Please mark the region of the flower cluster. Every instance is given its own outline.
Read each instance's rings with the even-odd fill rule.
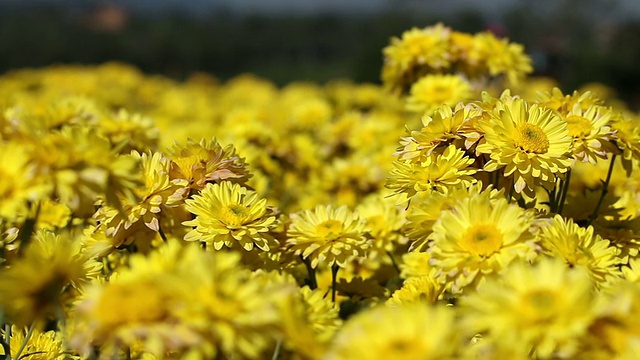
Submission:
[[[548,79],[526,78],[532,68],[522,46],[487,33],[465,34],[441,25],[407,31],[384,49],[383,86],[337,81],[322,85],[299,82],[280,88],[265,80],[245,74],[224,83],[201,73],[181,83],[158,77],[148,77],[126,65],[113,63],[95,67],[64,66],[17,71],[0,78],[0,355],[9,359],[99,359],[122,358],[165,359],[482,359],[635,358],[640,349],[640,332],[635,320],[640,314],[640,116],[596,87],[565,94]]]

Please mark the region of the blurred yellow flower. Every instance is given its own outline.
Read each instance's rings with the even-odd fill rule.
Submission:
[[[473,95],[470,84],[460,76],[456,75],[443,75],[435,74],[433,75],[427,75],[418,80],[411,86],[410,93],[406,100],[407,104],[406,106],[408,110],[429,115],[442,105],[453,106],[462,101],[469,100]]]

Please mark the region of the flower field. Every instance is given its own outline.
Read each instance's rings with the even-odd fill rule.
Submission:
[[[382,86],[337,80],[323,85],[298,81],[282,87],[246,73],[224,83],[207,74],[196,74],[181,82],[141,73],[129,65],[118,63],[17,70],[0,76],[0,355],[5,359],[530,359],[638,359],[640,345],[640,116],[615,97],[613,90],[597,83],[563,93],[553,79],[532,77],[532,62],[521,45],[485,32],[470,35],[439,24],[398,34],[383,50]]]

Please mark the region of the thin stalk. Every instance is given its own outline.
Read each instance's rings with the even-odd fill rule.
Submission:
[[[605,181],[603,183],[603,188],[599,199],[595,209],[591,216],[590,216],[588,220],[587,225],[589,225],[598,217],[599,211],[605,197],[608,192],[608,188],[612,174],[616,157],[616,154],[613,154],[611,160],[611,161]]]
[[[333,264],[331,269],[332,273],[332,302],[335,303],[336,297],[336,292],[337,278],[337,274],[339,270],[339,266],[337,264]]]
[[[37,220],[39,216],[40,208],[40,201],[36,205],[35,210],[33,216],[28,217],[24,222],[21,229],[19,233],[20,243],[19,256],[21,256],[24,251],[29,243],[31,239],[32,235],[36,228]]]
[[[3,345],[5,349],[6,358],[7,360],[11,360],[12,359],[11,354],[11,348],[10,344],[11,334],[11,325],[7,323],[6,325],[5,323],[5,334],[4,343]]]
[[[163,230],[162,231],[162,227],[159,226],[158,228],[158,232],[160,236],[163,241],[163,242],[167,243],[168,242],[167,237]]]
[[[391,261],[393,266],[395,269],[399,274],[401,273],[401,269],[400,269],[398,264],[393,255],[390,251],[386,251]]]
[[[27,344],[31,337],[33,333],[34,328],[34,324],[32,323],[28,330],[22,343],[16,354],[15,359],[17,360],[21,358],[21,355],[25,348],[26,348]]]
[[[315,269],[313,269],[310,262],[308,258],[302,258],[302,255],[301,258],[306,267],[309,277],[309,287],[313,290],[317,288],[317,284],[316,275]]]
[[[510,204],[512,201],[513,194],[514,188],[515,183],[514,185],[511,186],[508,193],[508,197],[507,199]]]
[[[272,358],[272,360],[277,360],[279,356],[280,351],[282,346],[282,339],[279,339],[276,344]]]
[[[563,210],[564,204],[566,200],[567,194],[569,189],[569,185],[571,177],[571,169],[569,169],[566,175],[566,179],[564,181],[561,195],[560,200],[558,204],[558,211],[557,213],[561,215]]]

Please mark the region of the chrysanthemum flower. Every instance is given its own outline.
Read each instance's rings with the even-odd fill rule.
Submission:
[[[614,154],[618,152],[617,147],[613,144],[614,136],[614,132],[609,126],[612,116],[612,110],[610,109],[598,106],[593,106],[583,111],[578,103],[567,113],[562,115],[567,123],[567,127],[569,134],[573,139],[573,153],[575,158],[579,161],[595,164],[598,158],[602,159],[606,159],[609,154]]]
[[[594,233],[593,227],[583,228],[574,223],[572,219],[566,219],[557,214],[548,226],[543,226],[538,236],[544,253],[561,258],[571,267],[585,267],[597,286],[602,286],[621,275],[618,267],[622,260],[618,256],[619,250],[610,244],[608,240],[603,239],[598,235]]]
[[[467,62],[472,66],[486,66],[488,73],[492,76],[505,75],[509,84],[516,85],[529,73],[533,71],[531,64],[531,60],[524,52],[524,47],[516,43],[511,43],[506,39],[501,39],[488,32],[484,32],[475,35],[473,41],[473,45],[468,54]]]
[[[367,233],[372,237],[371,244],[367,257],[368,263],[377,262],[387,257],[386,252],[393,252],[399,245],[407,243],[407,239],[402,236],[401,230],[406,220],[402,211],[396,206],[392,198],[384,197],[380,194],[375,194],[365,199],[354,209],[366,223]]]
[[[442,105],[453,106],[462,101],[470,99],[472,95],[471,85],[460,76],[456,75],[447,75],[435,74],[433,75],[427,75],[415,82],[411,87],[406,106],[408,110],[429,115],[435,110]]]
[[[410,136],[403,137],[400,142],[400,147],[394,155],[398,156],[400,161],[424,161],[436,148],[447,145],[451,142],[461,148],[466,147],[466,137],[475,137],[470,133],[474,131],[471,126],[472,120],[480,117],[484,113],[481,109],[470,104],[457,104],[454,109],[446,105],[439,108],[430,116],[424,116],[422,119],[422,129],[410,131]]]
[[[443,307],[431,307],[422,303],[392,307],[381,306],[358,313],[349,320],[337,334],[328,352],[322,359],[326,360],[355,359],[369,360],[376,359],[438,359],[455,358],[456,352],[462,344],[459,339],[455,321],[455,315],[452,309]]]
[[[9,267],[3,269],[0,278],[0,304],[8,316],[16,325],[26,326],[37,320],[46,321],[49,316],[56,315],[60,311],[63,304],[63,293],[69,294],[68,299],[78,294],[72,293],[81,289],[93,279],[97,277],[102,267],[101,263],[95,261],[81,251],[80,244],[49,232],[37,232],[32,241],[26,248],[20,250],[23,256],[19,258]]]
[[[522,192],[532,197],[535,188],[540,185],[550,190],[555,186],[556,177],[566,172],[572,164],[571,149],[572,139],[568,134],[566,123],[551,110],[541,108],[535,104],[529,105],[523,99],[503,97],[489,119],[480,121],[479,126],[485,134],[483,143],[478,145],[477,151],[488,155],[490,159],[485,165],[484,169],[491,172],[504,168],[504,176],[513,177],[513,187],[518,194]]]
[[[7,143],[0,143],[0,177],[3,181],[0,181],[0,217],[13,221],[21,215],[24,216],[28,210],[28,203],[36,201],[48,195],[52,187],[38,180],[38,169],[33,163],[24,147],[17,143],[11,142]]]
[[[365,250],[369,247],[369,243],[365,236],[365,222],[359,218],[357,214],[351,211],[345,206],[337,208],[319,205],[313,210],[308,210],[291,216],[291,224],[287,232],[288,239],[287,244],[295,255],[300,255],[305,259],[309,259],[312,267],[316,268],[320,262],[327,265],[337,265],[344,267],[350,261],[365,254]]]
[[[422,302],[427,303],[435,303],[438,299],[444,289],[444,286],[432,277],[427,275],[428,276],[417,276],[406,279],[403,283],[402,287],[394,292],[391,298],[385,303],[389,306],[396,306]]]
[[[503,198],[493,200],[486,194],[476,194],[457,202],[451,209],[443,211],[433,226],[433,233],[428,237],[432,242],[427,251],[431,254],[431,265],[435,268],[437,277],[441,280],[448,282],[454,292],[459,291],[466,286],[477,283],[488,274],[496,273],[516,259],[532,260],[535,256],[535,239],[532,230],[532,215],[515,204],[510,204]]]
[[[195,215],[195,219],[183,222],[183,225],[195,227],[184,238],[188,241],[200,241],[212,245],[216,250],[220,250],[223,246],[232,247],[237,243],[248,252],[255,247],[267,252],[276,242],[270,233],[277,225],[273,210],[267,206],[267,200],[259,197],[257,193],[241,186],[228,181],[224,181],[218,184],[207,184],[199,194],[186,201],[185,208],[190,212]]]
[[[594,299],[593,286],[586,272],[578,268],[570,269],[559,259],[545,259],[533,267],[525,262],[519,262],[510,267],[499,277],[489,279],[478,287],[477,292],[473,292],[460,300],[465,313],[463,324],[471,331],[488,334],[486,340],[513,348],[523,356],[531,354],[538,358],[551,358],[555,356],[563,358],[571,357],[577,350],[581,338],[586,332],[594,316]]]
[[[451,34],[451,29],[440,24],[422,29],[414,28],[403,33],[401,38],[391,38],[391,44],[383,49],[384,61],[382,72],[382,79],[386,88],[397,91],[402,92],[406,86],[413,83],[430,69],[439,70],[450,66],[450,47],[449,38]]]
[[[49,331],[43,332],[37,329],[33,329],[27,340],[28,329],[19,329],[15,326],[11,326],[11,336],[9,342],[12,359],[47,360],[62,360],[75,358],[66,349],[60,334],[54,331]],[[4,329],[0,331],[0,335],[4,338],[5,334]],[[0,346],[0,355],[4,355],[4,349]],[[19,350],[22,350],[19,355],[18,352]]]
[[[436,192],[447,193],[452,188],[458,186],[470,186],[478,180],[472,176],[477,172],[476,168],[470,167],[476,159],[470,157],[462,150],[453,145],[450,145],[441,152],[434,152],[424,161],[413,163],[398,161],[394,161],[394,168],[391,172],[387,184],[388,188],[394,190],[396,194],[405,193],[410,198],[414,196],[417,192]]]
[[[171,163],[169,175],[171,179],[183,179],[188,181],[190,188],[200,190],[204,187],[206,182],[220,182],[226,180],[241,184],[245,184],[250,175],[243,158],[238,156],[234,147],[231,144],[223,148],[215,139],[208,141],[203,139],[198,143],[188,140],[186,145],[175,144],[169,152],[169,156]]]
[[[555,87],[549,92],[543,92],[539,93],[536,102],[542,107],[551,109],[563,113],[569,113],[577,105],[579,106],[580,110],[585,111],[594,106],[600,106],[603,104],[602,100],[597,97],[591,92],[587,91],[582,93],[575,90],[571,95],[567,94],[563,94],[559,88]]]
[[[616,116],[612,124],[612,129],[615,131],[617,139],[616,143],[622,151],[622,163],[628,174],[632,171],[632,160],[640,160],[640,116],[630,113],[626,113]]]

